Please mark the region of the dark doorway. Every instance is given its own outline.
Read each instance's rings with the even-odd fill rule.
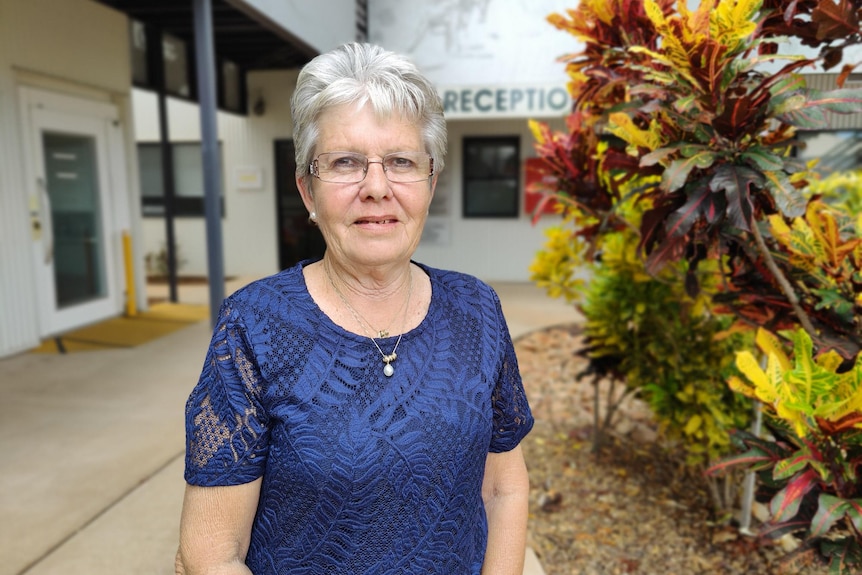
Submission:
[[[308,213],[303,203],[295,181],[296,162],[293,140],[276,140],[275,145],[275,168],[279,241],[279,264],[281,269],[285,269],[304,259],[317,259],[323,256],[325,245],[322,235],[317,227],[308,221]]]

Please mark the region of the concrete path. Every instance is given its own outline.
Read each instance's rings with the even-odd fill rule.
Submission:
[[[183,414],[185,400],[199,373],[211,332],[206,320],[136,348],[57,355],[23,354],[0,361],[0,534],[0,575],[172,575],[184,483],[182,475],[184,441]],[[579,320],[571,306],[549,298],[531,284],[496,284],[513,337],[544,327]],[[206,288],[181,286],[178,297],[182,303],[206,303]],[[543,575],[543,570],[529,549],[525,575]],[[228,284],[228,294],[247,280],[238,280]]]

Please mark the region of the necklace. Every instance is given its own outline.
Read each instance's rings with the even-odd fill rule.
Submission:
[[[327,262],[324,259],[323,266],[329,283],[339,298],[357,322],[364,330],[372,332],[376,331],[369,324],[353,307],[334,282]],[[377,342],[374,337],[367,335],[381,355],[384,365],[383,372],[386,377],[391,377],[394,373],[394,367],[390,364],[397,359],[397,355],[396,351],[401,341],[403,335],[403,331],[398,337],[391,353],[387,354],[383,351]],[[411,271],[409,279],[407,296],[403,305],[404,315],[404,321],[406,321],[408,303],[412,294],[412,273]],[[388,336],[388,330],[378,330],[378,337],[382,338]]]

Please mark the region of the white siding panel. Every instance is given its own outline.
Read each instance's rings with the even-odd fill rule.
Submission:
[[[32,256],[30,238],[28,209],[21,167],[23,163],[21,151],[17,113],[17,102],[10,69],[0,66],[0,358],[38,345],[39,341],[36,307],[32,274]]]

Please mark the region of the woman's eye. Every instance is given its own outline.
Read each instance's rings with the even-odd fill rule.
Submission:
[[[352,169],[361,168],[362,164],[356,157],[348,156],[342,156],[334,159],[330,164],[331,168],[336,169]]]
[[[390,167],[402,169],[407,168],[411,168],[414,166],[414,162],[410,158],[404,157],[393,157],[388,159],[388,164]]]

